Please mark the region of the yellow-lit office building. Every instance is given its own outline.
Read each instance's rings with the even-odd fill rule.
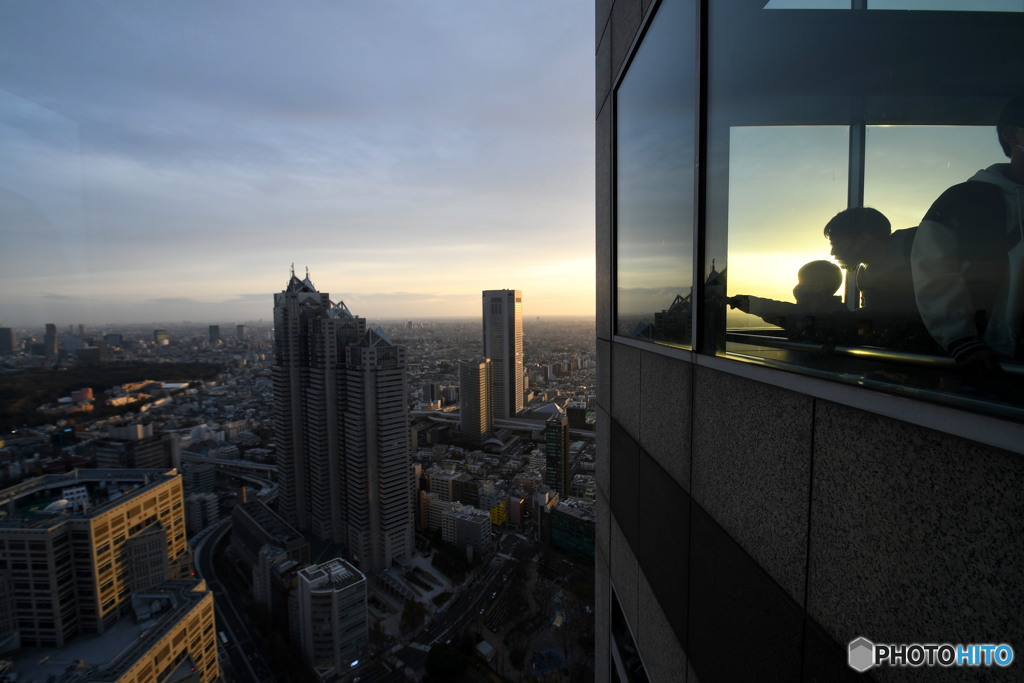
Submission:
[[[10,627],[1,635],[16,646],[61,647],[79,633],[104,633],[131,607],[131,595],[167,581],[191,576],[191,560],[186,541],[181,478],[175,470],[76,470],[67,474],[38,477],[0,492],[0,576],[8,599],[0,604],[0,609],[6,612],[0,622]]]
[[[139,683],[168,680],[196,680],[205,683],[217,680],[219,675],[213,593],[207,590],[204,581],[172,581],[138,594],[133,598],[137,620],[156,620],[155,626],[139,634],[133,647],[118,658],[117,662],[89,676],[87,680],[106,683]]]

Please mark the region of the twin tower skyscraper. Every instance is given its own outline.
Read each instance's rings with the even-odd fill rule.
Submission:
[[[285,290],[274,295],[275,358],[273,368],[273,416],[279,468],[279,512],[305,536],[338,546],[365,574],[387,569],[398,557],[411,557],[414,551],[414,482],[410,458],[410,434],[405,349],[392,343],[382,329],[368,330],[364,319],[352,314],[343,302],[332,302],[328,293],[318,292],[307,274],[301,281],[293,271]],[[482,383],[478,383],[477,409],[483,409],[483,434],[491,430],[491,417],[514,417],[524,406],[522,295],[520,290],[489,290],[483,292],[484,355]],[[464,398],[474,392],[463,384]]]
[[[396,558],[414,554],[414,483],[410,460],[410,440],[405,349],[392,344],[383,330],[366,330],[366,320],[352,314],[343,302],[333,303],[327,293],[317,292],[308,275],[301,281],[293,272],[285,290],[274,295],[275,361],[273,367],[273,411],[280,480],[279,510],[299,531],[314,539],[338,545],[363,572],[372,573],[389,567]]]

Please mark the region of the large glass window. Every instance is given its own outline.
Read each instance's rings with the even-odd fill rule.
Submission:
[[[807,10],[769,12],[785,3],[709,2],[708,110],[704,320],[708,335],[703,351],[1024,420],[1024,270],[1024,156],[1024,101],[1004,116],[1001,136],[1013,158],[1006,158],[995,125],[1011,98],[1024,95],[1019,55],[1010,47],[1024,25],[1018,12],[994,20],[995,2],[976,12],[913,13]],[[883,3],[868,1],[863,9],[882,9]]]
[[[660,5],[642,44],[616,92],[616,162],[618,182],[616,192],[616,334],[688,347],[692,334],[692,285],[696,94],[695,5],[691,0],[666,0]]]
[[[867,5],[862,9],[891,10],[912,10],[994,12],[1024,12],[1024,2],[1020,0],[768,0],[764,9],[854,9],[854,5]]]

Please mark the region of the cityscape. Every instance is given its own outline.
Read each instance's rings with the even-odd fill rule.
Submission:
[[[48,325],[42,330],[0,328],[4,432],[0,481],[8,508],[4,542],[12,575],[1,667],[16,680],[92,681],[121,672],[164,680],[304,681],[591,679],[594,675],[595,430],[593,405],[597,372],[592,319],[524,317],[529,296],[518,290],[483,290],[480,319],[367,321],[293,270],[281,292],[273,295],[273,321],[208,325],[122,326]]]
[[[1022,0],[651,0],[294,2],[10,0],[0,3],[0,683],[434,683],[805,683],[1021,681],[1024,617],[1024,12]]]

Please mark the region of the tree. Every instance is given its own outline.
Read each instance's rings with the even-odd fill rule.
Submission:
[[[407,600],[400,619],[400,629],[404,632],[415,628],[422,624],[426,611],[424,607],[417,602],[411,600]]]
[[[458,680],[466,670],[468,663],[467,656],[456,647],[447,644],[439,643],[431,647],[425,664],[428,680],[433,681],[453,681]]]

